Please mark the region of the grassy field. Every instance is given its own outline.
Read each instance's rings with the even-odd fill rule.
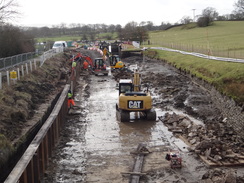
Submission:
[[[76,41],[81,39],[81,37],[77,36],[62,36],[60,37],[52,37],[38,38],[35,40],[38,42],[46,42],[50,41],[52,42],[59,41],[63,40],[61,41]]]
[[[237,58],[244,58],[244,26],[243,21],[215,21],[212,26],[201,28],[197,27],[196,24],[192,24],[180,26],[164,31],[149,32],[151,45],[142,45],[145,46],[161,46],[176,49],[192,52],[197,52],[209,55]],[[153,57],[163,59],[179,68],[199,77],[213,85],[222,93],[233,98],[238,103],[242,105],[244,104],[244,63],[234,63],[205,59],[173,52],[149,50],[147,53]]]
[[[46,42],[50,41],[53,42],[62,40],[63,41],[80,41],[82,38],[82,36],[77,36],[77,35],[75,36],[67,36],[53,37],[37,38],[36,41],[39,42]],[[102,34],[97,34],[96,37],[97,40],[107,40],[108,37],[111,37],[111,39],[115,39],[117,35],[117,33],[100,33]],[[87,35],[88,37],[90,36],[88,35]]]
[[[163,51],[161,50],[149,50],[145,53],[151,57],[160,59],[165,60],[169,63],[180,69],[190,73],[210,83],[218,89],[222,93],[226,95],[231,97],[240,104],[244,104],[244,63],[234,63],[219,61],[212,60],[200,58],[188,55],[183,55],[179,53]]]
[[[237,58],[244,58],[244,25],[243,21],[216,21],[210,26],[201,28],[196,26],[196,24],[190,24],[177,27],[164,31],[157,31],[149,33],[151,46],[162,46],[170,48],[178,49],[186,51],[203,53],[205,54],[219,56]],[[147,44],[147,42],[144,43]]]

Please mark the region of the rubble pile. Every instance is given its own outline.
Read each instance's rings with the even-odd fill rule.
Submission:
[[[118,83],[120,79],[131,79],[133,77],[133,73],[128,70],[118,70],[120,69],[116,70],[113,72],[113,77]]]
[[[155,87],[159,89],[159,93],[167,95],[171,95],[175,94],[179,91],[184,87],[184,85],[182,81],[182,78],[178,77],[175,75],[166,75],[158,73],[148,72],[147,74],[143,75],[143,79],[142,83],[153,83],[153,87]],[[173,87],[172,85],[173,82]]]
[[[222,169],[216,168],[208,171],[202,176],[202,180],[200,180],[200,183],[213,183],[217,182],[222,183],[237,183],[237,177],[236,173],[234,169]]]
[[[226,126],[224,121],[217,123],[196,124],[190,120],[187,116],[178,115],[174,113],[172,114],[166,113],[163,119],[161,116],[160,118],[168,128],[172,132],[179,136],[189,144],[192,151],[216,164],[226,164],[224,163],[233,164],[244,164],[244,152],[243,141],[235,132],[232,128]]]

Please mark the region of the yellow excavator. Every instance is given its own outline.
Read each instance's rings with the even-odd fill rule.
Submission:
[[[120,55],[112,55],[110,56],[109,57],[110,67],[112,70],[117,69],[121,69],[125,67],[125,65],[121,60],[119,56]]]
[[[117,70],[119,69],[123,69],[125,68],[125,64],[122,62],[121,57],[122,55],[121,48],[122,50],[121,46],[121,42],[119,42],[115,41],[114,43],[110,43],[109,48],[109,54],[110,52],[109,60],[111,71]]]
[[[116,111],[117,109],[116,115],[118,119],[122,122],[129,122],[130,120],[130,112],[136,112],[140,114],[140,117],[144,118],[151,121],[155,121],[156,119],[156,112],[152,107],[152,98],[149,91],[148,92],[148,88],[146,92],[141,91],[141,82],[140,75],[138,71],[139,70],[135,70],[133,79],[120,79],[118,88],[119,90],[119,100],[117,104],[116,105]]]

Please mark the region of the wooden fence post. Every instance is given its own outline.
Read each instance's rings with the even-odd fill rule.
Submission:
[[[22,76],[24,76],[24,67],[25,66],[21,65]]]
[[[25,66],[26,64],[26,72],[28,76],[28,64],[26,62]]]
[[[19,81],[20,79],[20,68],[17,68],[17,75]]]
[[[0,89],[2,89],[2,73],[0,71]]]
[[[33,69],[32,68],[32,61],[30,61],[30,71],[31,73]]]
[[[7,79],[7,83],[9,87],[10,83],[9,71],[6,71]]]

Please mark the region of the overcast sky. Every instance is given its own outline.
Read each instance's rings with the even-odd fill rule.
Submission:
[[[172,24],[180,21],[185,16],[193,17],[194,13],[196,15],[202,14],[202,10],[208,7],[214,7],[219,14],[219,15],[230,14],[234,9],[234,3],[238,0],[103,0],[50,0],[17,0],[20,6],[19,10],[23,15],[13,24],[24,26],[48,26],[57,25],[64,23],[68,26],[73,23],[88,24],[104,24],[108,25],[113,24],[119,24],[123,26],[132,21],[139,23],[143,21],[152,21],[155,25],[159,25],[163,22]]]

